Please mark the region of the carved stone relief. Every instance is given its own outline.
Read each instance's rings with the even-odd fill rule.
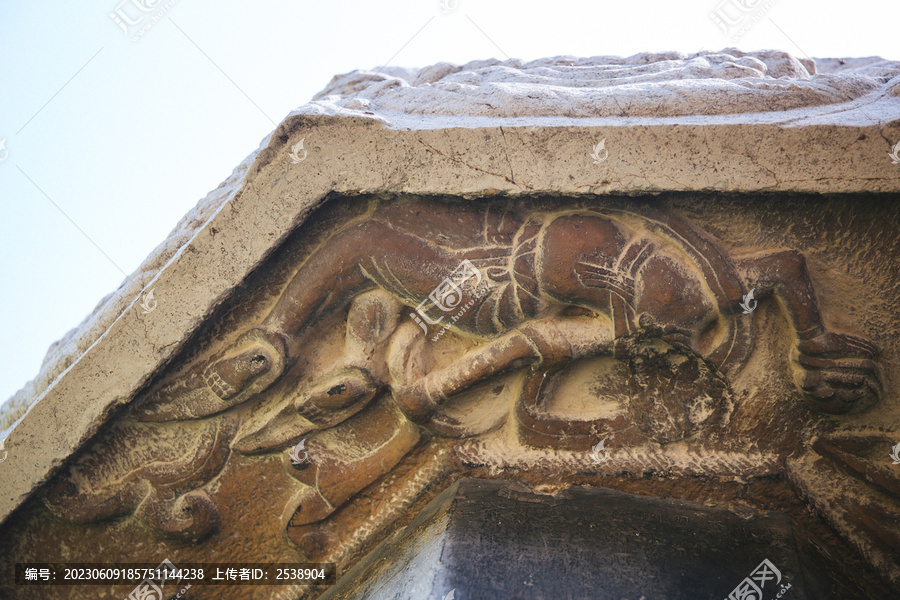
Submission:
[[[160,545],[177,557],[180,548],[221,547],[239,526],[240,511],[225,501],[234,482],[263,473],[272,496],[247,493],[257,505],[244,507],[282,532],[293,560],[336,562],[340,573],[460,474],[521,478],[546,494],[577,482],[639,490],[648,473],[683,482],[662,493],[731,503],[746,478],[788,478],[797,491],[884,580],[899,583],[900,479],[869,442],[890,440],[896,425],[841,425],[879,404],[887,387],[880,347],[861,331],[832,329],[803,253],[780,243],[741,248],[692,222],[717,201],[702,198],[703,211],[679,200],[530,198],[463,201],[451,198],[347,197],[332,199],[232,296],[168,368],[45,489],[44,502],[50,513],[69,523],[140,531]],[[783,489],[755,482],[758,497],[742,501],[761,508],[789,501]],[[690,479],[723,478],[732,491],[698,493]],[[705,217],[710,228],[726,232],[739,227],[725,217]],[[236,555],[261,561],[249,547]],[[896,241],[887,254],[897,259]]]

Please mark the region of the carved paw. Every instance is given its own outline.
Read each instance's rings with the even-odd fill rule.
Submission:
[[[823,369],[803,372],[798,385],[821,411],[831,414],[844,414],[861,411],[878,402],[881,396],[881,385],[875,373],[861,373],[851,369]]]
[[[813,357],[836,358],[866,358],[871,359],[876,357],[881,353],[877,345],[870,341],[860,337],[832,332],[825,332],[808,340],[801,340],[798,344],[797,348],[801,354]]]
[[[831,414],[844,414],[861,411],[878,402],[883,392],[878,365],[873,359],[881,352],[873,342],[854,336],[827,332],[812,339],[801,341],[792,354],[792,358],[799,367],[796,372],[795,380],[798,386],[821,411]]]

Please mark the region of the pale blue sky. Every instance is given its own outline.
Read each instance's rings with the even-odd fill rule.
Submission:
[[[900,4],[895,0],[864,2],[789,0],[762,0],[772,8],[736,43],[725,36],[709,16],[722,0],[643,0],[622,2],[459,0],[455,10],[442,14],[438,0],[313,2],[306,0],[132,0],[155,8],[142,23],[169,3],[169,11],[135,42],[116,23],[110,16],[117,8],[134,21],[141,13],[130,0],[88,0],[83,2],[4,0],[0,3],[0,136],[9,154],[0,164],[0,329],[3,341],[0,365],[0,403],[36,374],[47,347],[91,311],[100,298],[118,286],[166,236],[176,222],[229,173],[291,109],[306,102],[337,73],[384,65],[414,66],[506,56],[528,60],[553,55],[628,55],[643,51],[780,48],[802,56],[872,56],[900,59]]]

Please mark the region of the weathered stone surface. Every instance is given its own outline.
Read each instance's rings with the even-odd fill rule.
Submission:
[[[872,58],[847,61],[825,60],[820,63],[778,51],[743,52],[733,47],[719,52],[705,51],[689,55],[673,52],[643,53],[628,57],[603,56],[586,58],[566,57],[544,58],[525,63],[520,60],[483,60],[461,65],[441,63],[420,69],[388,68],[377,71],[357,71],[337,77],[314,98],[326,107],[379,114],[393,121],[398,118],[409,122],[411,116],[444,117],[551,117],[580,118],[605,117],[671,117],[774,113],[828,105],[828,111],[812,111],[822,115],[855,108],[853,102],[867,96],[856,108],[900,96],[900,62]],[[778,122],[797,116],[788,114],[774,117]],[[757,114],[754,118],[773,122]]]
[[[153,261],[169,259],[150,284],[159,306],[145,315],[131,287],[109,302],[76,337],[86,343],[109,323],[87,352],[47,366],[71,365],[4,435],[1,561],[197,561],[335,561],[341,573],[397,529],[460,474],[520,478],[539,492],[586,484],[693,501],[741,513],[749,509],[783,511],[886,598],[887,582],[900,583],[898,476],[887,454],[900,429],[896,392],[900,361],[899,285],[900,169],[891,166],[888,140],[900,139],[892,63],[864,61],[814,81],[810,65],[773,52],[752,59],[789,79],[701,80],[718,90],[769,88],[771,101],[804,106],[781,112],[648,117],[637,104],[633,116],[600,118],[471,116],[414,115],[376,106],[415,91],[362,74],[338,81],[330,93],[290,117],[185,224],[186,237],[165,244]],[[623,59],[635,73],[672,70],[696,78],[711,60],[717,73],[742,73],[756,62],[706,57]],[[247,587],[228,590],[228,598],[313,597],[320,590]],[[528,79],[541,65],[457,70],[464,77]],[[611,82],[585,81],[584,98],[603,99]],[[824,86],[842,90],[857,99],[830,103]],[[67,589],[40,589],[40,597],[70,597]],[[191,590],[195,598],[218,597],[222,589]],[[565,73],[594,72],[566,68],[558,59],[544,65]],[[442,66],[425,78],[443,82]],[[797,84],[805,69],[812,87]]]

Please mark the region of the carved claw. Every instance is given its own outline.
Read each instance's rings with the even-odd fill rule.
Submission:
[[[881,396],[881,384],[875,372],[861,372],[851,369],[835,368],[837,369],[801,370],[798,385],[821,411],[831,414],[844,414],[861,411],[878,402]]]
[[[278,334],[255,329],[244,334],[229,348],[215,358],[201,373],[195,372],[175,383],[163,386],[151,392],[146,401],[139,404],[133,412],[136,419],[144,421],[166,421],[205,417],[220,412],[245,401],[268,388],[284,372],[286,359],[286,345],[284,339]]]
[[[795,382],[821,411],[831,414],[844,414],[861,411],[881,400],[882,384],[877,363],[873,361],[880,351],[874,343],[859,337],[831,332],[826,332],[809,340],[801,340],[792,354],[792,359],[799,367],[795,375]]]

